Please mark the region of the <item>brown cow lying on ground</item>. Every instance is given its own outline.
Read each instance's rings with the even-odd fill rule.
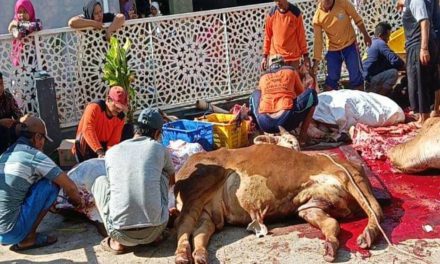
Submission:
[[[369,216],[368,225],[356,241],[361,248],[369,248],[379,232],[372,210],[379,220],[382,218],[382,211],[371,190],[370,184],[361,168],[342,160],[335,159],[342,167],[338,167],[328,157],[321,155],[309,155],[282,147],[268,144],[262,144],[240,149],[220,149],[216,151],[192,155],[176,176],[175,192],[177,205],[180,215],[176,221],[178,243],[176,253],[176,263],[190,263],[193,257],[196,263],[206,263],[208,259],[206,247],[214,231],[222,229],[225,223],[245,225],[259,235],[268,234],[264,220],[272,221],[297,214],[308,222],[322,231],[326,239],[324,259],[328,261],[334,261],[339,244],[337,237],[339,233],[339,225],[335,218],[347,217],[360,208]],[[351,174],[363,194],[358,193],[343,168]],[[192,234],[194,249],[191,257],[191,248],[189,239]]]
[[[407,142],[394,147],[389,151],[388,155],[394,168],[402,172],[411,173],[415,173],[430,169],[440,169],[440,117],[436,117],[434,118],[430,118],[426,121],[416,137]]]

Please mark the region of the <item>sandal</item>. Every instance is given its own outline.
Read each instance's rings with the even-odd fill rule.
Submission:
[[[30,246],[22,247],[18,245],[20,244],[15,244],[10,247],[10,250],[13,251],[18,252],[26,250],[38,248],[48,246],[53,244],[57,242],[57,238],[55,237],[49,236],[41,233],[37,233],[36,235],[36,239],[34,244]]]
[[[114,255],[118,255],[126,253],[126,250],[124,249],[120,250],[116,250],[112,248],[111,249],[110,242],[111,237],[107,237],[103,239],[100,244],[102,249],[105,251],[109,252]]]

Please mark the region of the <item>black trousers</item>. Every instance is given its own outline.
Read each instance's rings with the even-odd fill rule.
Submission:
[[[88,160],[88,159],[97,158],[98,156],[87,143],[85,139],[81,133],[76,139],[75,142],[75,154],[78,161],[78,162],[82,162]],[[105,142],[100,142],[103,149],[105,152],[107,149],[107,143]]]
[[[440,46],[438,41],[431,41],[429,49],[431,58],[428,65],[422,65],[420,61],[420,46],[417,45],[412,47],[407,48],[407,61],[406,61],[408,84],[408,91],[411,108],[416,113],[429,113],[431,110],[431,105],[434,101],[434,92],[440,88],[440,77],[439,70],[440,52],[439,50]]]

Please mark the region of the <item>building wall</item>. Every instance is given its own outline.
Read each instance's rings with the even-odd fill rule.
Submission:
[[[82,12],[83,5],[89,0],[32,0],[36,13],[37,18],[41,19],[44,29],[66,27],[69,19],[73,16],[83,13]],[[8,33],[7,29],[9,24],[13,17],[15,1],[13,0],[0,0],[0,34]],[[110,12],[119,12],[119,0],[107,0],[108,2]]]

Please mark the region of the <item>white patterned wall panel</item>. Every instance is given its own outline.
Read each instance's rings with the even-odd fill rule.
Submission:
[[[54,78],[57,100],[57,104],[60,124],[76,123],[82,114],[81,108],[77,99],[81,97],[83,93],[80,89],[77,73],[79,68],[77,62],[79,46],[78,36],[73,32],[64,32],[62,33],[39,36],[37,44],[39,61],[39,68],[48,72],[48,74]]]
[[[131,21],[121,30],[116,35],[123,43],[128,36],[132,42],[130,66],[134,69],[136,76],[133,86],[137,92],[137,109],[149,106],[168,107],[192,103],[197,99],[210,99],[250,92],[258,83],[260,74],[259,66],[261,59],[265,18],[273,3],[268,4],[220,10],[194,14]],[[102,70],[108,45],[104,38],[104,31],[96,30],[73,31],[69,29],[61,29],[56,31],[39,33],[26,39],[20,67],[13,67],[10,58],[12,40],[7,36],[0,37],[0,70],[4,73],[6,86],[17,98],[24,112],[38,113],[38,103],[35,97],[33,72],[38,69],[44,69],[55,78],[60,122],[63,126],[75,124],[79,121],[85,105],[96,98],[103,98],[108,88],[102,79]],[[360,2],[356,6],[363,18],[369,32],[373,31],[376,24],[383,20],[389,21],[395,29],[401,25],[400,16],[395,12],[393,1],[374,0]],[[313,50],[313,28],[312,21],[317,2],[312,0],[292,1],[302,10],[309,51]],[[362,49],[364,44],[360,41]]]
[[[230,61],[231,77],[231,84],[233,88],[232,92],[235,94],[252,91],[258,84],[260,73],[260,64],[262,56],[264,33],[265,18],[270,9],[270,7],[243,11],[231,12],[227,14],[228,36],[228,41]]]
[[[33,37],[28,37],[22,40],[23,46],[19,62],[19,65],[15,66],[12,63],[11,57],[13,46],[12,38],[2,38],[0,41],[0,70],[3,74],[5,88],[9,90],[14,96],[19,106],[24,113],[33,113],[38,115],[38,103],[36,99],[36,95],[33,74],[37,68],[36,51]]]
[[[194,102],[194,99],[203,98],[207,99],[229,94],[228,79],[228,64],[226,53],[225,29],[221,14],[213,14],[215,15],[197,16],[188,18],[168,20],[152,23],[153,60],[155,65],[155,82],[158,96],[157,100],[159,106]]]

